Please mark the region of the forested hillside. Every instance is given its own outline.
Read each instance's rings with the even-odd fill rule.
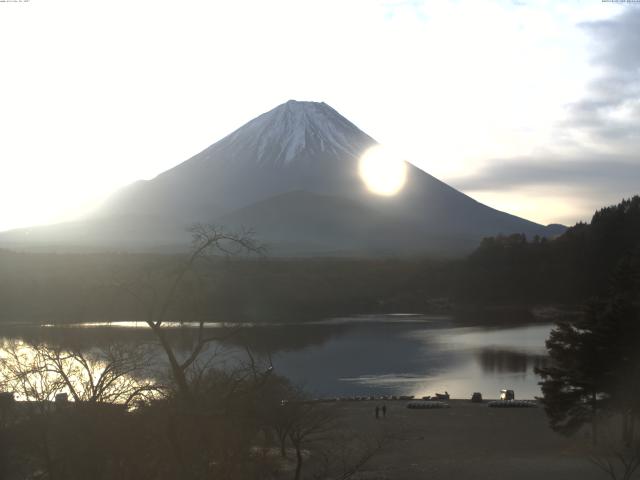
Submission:
[[[445,284],[440,283],[441,274],[432,277],[430,296],[418,295],[417,280],[425,270],[432,272],[448,270],[448,264],[419,260],[300,259],[288,260],[267,258],[250,259],[214,258],[197,266],[197,273],[182,283],[180,293],[170,307],[170,321],[248,321],[255,322],[312,320],[340,314],[396,311],[408,308],[413,311],[441,309],[440,304],[433,306],[431,297],[443,297],[446,293]],[[56,323],[133,320],[144,320],[147,313],[131,293],[143,291],[145,295],[158,297],[155,302],[159,308],[180,264],[185,259],[181,256],[125,254],[41,254],[0,251],[0,323],[27,322]]]
[[[170,320],[244,321],[259,322],[315,320],[332,316],[365,313],[420,312],[447,312],[469,306],[532,306],[542,304],[579,304],[592,297],[607,294],[615,269],[625,267],[637,272],[640,261],[640,196],[596,211],[590,224],[578,223],[557,239],[527,238],[522,234],[486,238],[471,256],[464,260],[404,259],[273,259],[268,257],[242,258],[215,257],[198,264],[191,277],[181,284],[181,292],[170,305]],[[25,322],[57,323],[132,320],[143,320],[148,313],[131,293],[143,291],[159,305],[185,256],[117,253],[105,254],[46,254],[0,251],[0,323]]]
[[[606,294],[613,274],[622,262],[638,263],[640,256],[640,197],[636,196],[618,204],[597,211],[589,224],[578,223],[558,238],[550,241],[536,237],[530,240],[522,235],[486,238],[465,263],[459,278],[462,282],[457,289],[459,299],[475,300],[487,302],[500,301],[547,302],[551,301],[580,302],[589,297]]]

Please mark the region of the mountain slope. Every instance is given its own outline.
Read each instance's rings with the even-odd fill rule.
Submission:
[[[226,225],[252,227],[273,246],[273,251],[283,255],[294,254],[324,255],[344,254],[387,255],[470,251],[483,236],[514,233],[546,235],[545,227],[485,206],[410,164],[405,187],[394,197],[379,197],[368,192],[358,173],[358,161],[364,151],[376,142],[328,105],[323,103],[290,101],[256,118],[190,159],[148,181],[137,182],[115,193],[99,211],[85,221],[0,234],[0,242],[75,245],[144,249],[185,245],[189,239],[184,229],[194,222],[213,222]]]
[[[423,253],[425,243],[430,244],[430,253],[452,255],[463,249],[473,248],[477,243],[476,238],[462,235],[444,235],[436,231],[432,232],[409,217],[385,212],[349,198],[322,195],[301,191],[296,191],[275,196],[221,217],[218,222],[231,228],[238,228],[249,225],[261,234],[261,239],[267,244],[270,254],[295,256],[318,255],[349,256],[388,256],[409,255]]]
[[[137,214],[173,216],[196,221],[216,216],[277,194],[297,189],[320,193],[342,193],[357,181],[357,159],[362,152],[376,142],[326,104],[320,103],[290,101],[258,117],[190,159],[149,181],[138,182],[118,193],[105,206],[99,214],[109,216]]]

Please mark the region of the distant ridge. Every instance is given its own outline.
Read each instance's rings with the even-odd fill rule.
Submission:
[[[21,246],[81,246],[94,248],[148,250],[186,248],[189,238],[184,228],[195,222],[221,223],[230,227],[254,227],[260,238],[267,241],[276,255],[396,255],[435,254],[459,255],[471,251],[484,236],[515,233],[556,237],[565,227],[553,225],[546,227],[483,205],[412,165],[404,189],[395,197],[377,197],[368,192],[358,175],[358,160],[365,150],[377,142],[327,104],[291,100],[259,116],[188,160],[148,181],[136,182],[114,193],[98,211],[81,222],[18,230],[0,234],[0,245]]]

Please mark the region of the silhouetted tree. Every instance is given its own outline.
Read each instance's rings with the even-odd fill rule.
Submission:
[[[304,402],[289,402],[281,407],[290,410],[288,413],[290,420],[290,424],[288,430],[288,437],[295,450],[296,458],[296,464],[294,480],[299,480],[301,476],[304,458],[303,453],[303,448],[312,442],[317,441],[329,435],[335,428],[336,413],[332,407],[318,403]]]
[[[591,423],[593,430],[593,440],[597,439],[596,429],[598,414],[619,413],[623,419],[623,435],[630,443],[640,411],[640,322],[640,304],[637,255],[633,254],[623,258],[616,267],[608,297],[603,300],[593,300],[586,309],[582,318],[574,322],[559,323],[551,333],[546,345],[552,361],[547,366],[536,369],[542,378],[543,402],[553,428],[564,433],[572,433],[586,423]]]
[[[610,422],[601,434],[599,445],[594,447],[589,457],[590,461],[613,480],[630,480],[634,475],[640,466],[640,438],[636,437],[631,440],[620,439]]]
[[[168,361],[173,380],[179,393],[185,398],[190,397],[190,391],[187,373],[205,347],[214,340],[219,340],[220,336],[206,334],[205,323],[207,319],[203,314],[202,304],[205,296],[204,277],[196,268],[198,262],[206,259],[211,255],[235,256],[244,253],[262,253],[263,247],[256,242],[251,231],[243,231],[238,233],[228,232],[222,228],[212,225],[195,224],[190,230],[192,234],[192,248],[190,254],[170,272],[163,288],[151,278],[151,271],[146,278],[137,282],[120,283],[119,287],[123,289],[137,301],[145,312],[145,320],[159,341]],[[185,291],[191,296],[190,309],[198,318],[198,335],[196,343],[185,358],[180,358],[167,338],[165,327],[171,309]],[[177,313],[178,317],[185,315],[183,311]]]
[[[620,262],[640,247],[640,195],[595,212],[590,224],[578,223],[557,238],[547,240],[533,238],[530,242],[522,235],[498,236],[484,239],[479,246],[460,267],[458,279],[450,286],[459,300],[485,303],[523,303],[527,304],[547,302],[582,303],[593,297],[602,297],[608,295],[611,278]]]
[[[4,438],[11,436],[8,455],[13,462],[13,466],[24,479],[32,472],[42,470],[47,480],[96,478],[99,473],[109,479],[107,472],[118,478],[132,478],[124,475],[122,439],[134,432],[127,432],[128,407],[141,399],[148,401],[157,398],[160,387],[146,377],[149,361],[143,347],[126,347],[116,344],[87,352],[19,341],[5,341],[2,346],[3,357],[0,363],[0,390],[13,392],[24,403],[13,409],[11,420],[1,433]],[[71,396],[72,402],[55,402],[56,394],[66,392]]]
[[[551,427],[555,430],[565,434],[572,434],[585,424],[591,424],[594,442],[597,437],[597,416],[607,399],[608,368],[600,357],[600,344],[596,334],[587,323],[582,322],[577,324],[561,323],[552,331],[546,345],[551,360],[547,366],[537,368],[536,372],[542,377],[541,387],[543,395],[542,401],[549,419]]]

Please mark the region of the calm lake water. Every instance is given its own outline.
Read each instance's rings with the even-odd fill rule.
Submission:
[[[270,357],[276,371],[304,387],[311,395],[319,397],[363,395],[413,395],[417,397],[447,391],[455,398],[466,398],[478,390],[486,398],[495,398],[501,388],[510,388],[516,391],[516,398],[532,398],[541,394],[533,368],[546,362],[544,343],[552,324],[519,324],[515,326],[470,326],[468,321],[462,324],[454,318],[416,315],[373,315],[342,318],[313,323],[264,326],[248,326],[225,342],[214,344],[204,353],[206,358],[216,354],[216,361],[222,366],[246,360],[246,353],[242,345],[250,345],[253,352],[263,359]],[[138,344],[151,344],[154,340],[150,331],[139,324],[112,324],[91,326],[11,328],[0,331],[0,337],[42,341],[60,344],[70,342],[88,349],[113,340]],[[194,341],[194,328],[172,328],[171,338],[178,349],[185,353]],[[213,324],[207,329],[214,333],[220,326]]]

